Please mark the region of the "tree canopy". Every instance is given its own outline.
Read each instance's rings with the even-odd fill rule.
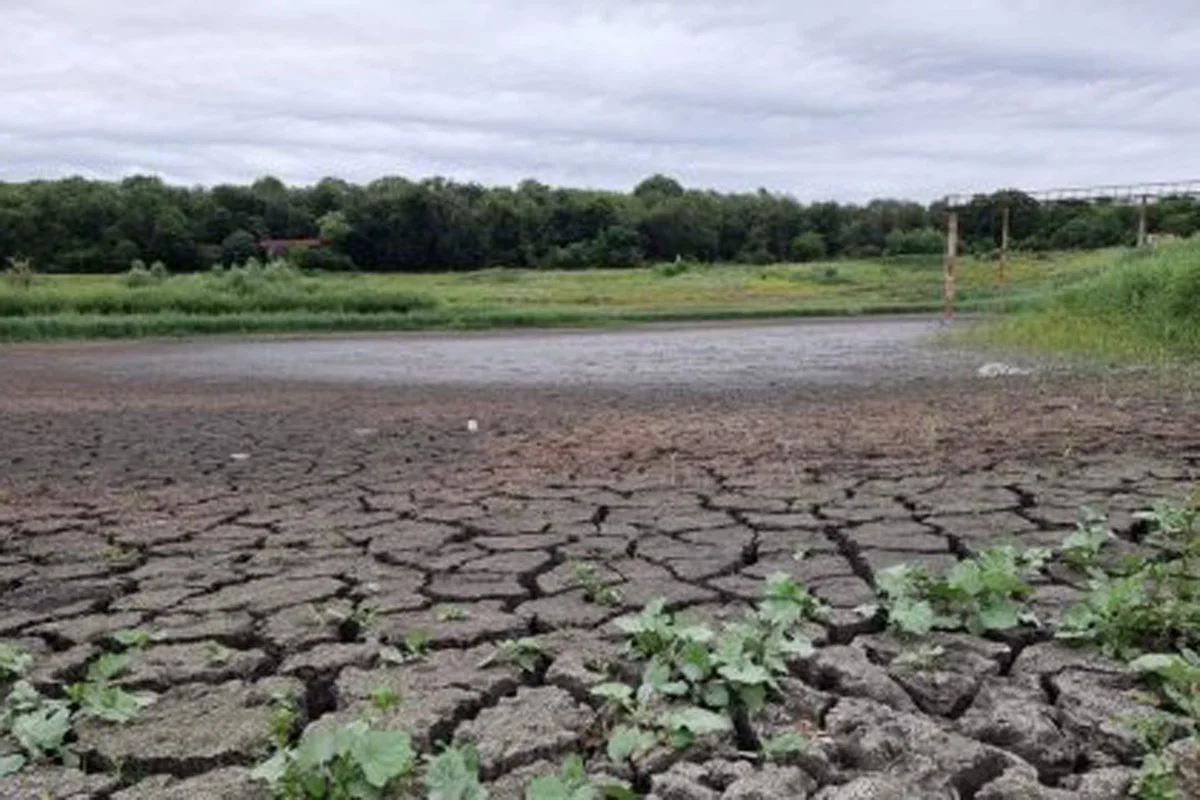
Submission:
[[[134,260],[161,261],[174,271],[205,269],[214,264],[239,262],[257,253],[262,239],[323,239],[324,251],[306,256],[312,267],[392,271],[463,270],[488,267],[571,268],[632,265],[677,259],[755,263],[851,256],[930,254],[941,252],[942,206],[884,199],[861,205],[820,202],[807,205],[779,192],[721,193],[687,188],[673,178],[654,174],[628,193],[551,187],[529,179],[514,187],[490,187],[438,178],[416,181],[391,176],[360,186],[329,177],[311,186],[294,187],[265,176],[247,186],[177,187],[154,177],[134,176],[118,182],[71,179],[0,184],[0,258],[28,257],[38,270],[50,272],[120,272]],[[999,208],[1006,203],[1012,210],[1013,246],[1024,249],[1087,248],[1131,243],[1136,233],[1136,209],[1101,203],[1040,203],[1016,191],[976,197],[962,212],[961,233],[967,251],[990,252],[999,242]],[[1200,205],[1188,198],[1170,198],[1151,207],[1151,229],[1180,236],[1200,232]]]

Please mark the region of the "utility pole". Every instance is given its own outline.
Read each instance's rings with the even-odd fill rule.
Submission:
[[[1140,248],[1147,246],[1149,242],[1148,235],[1148,199],[1147,195],[1142,195],[1140,200],[1137,246]]]
[[[955,274],[957,265],[958,247],[958,212],[954,209],[949,209],[947,215],[947,226],[946,253],[943,280],[943,322],[947,323],[953,320],[955,311]]]
[[[999,282],[1001,305],[1001,312],[1007,313],[1007,297],[1006,276],[1009,258],[1011,210],[1009,206],[1005,205],[1002,210],[1001,227],[1001,245],[999,263]]]

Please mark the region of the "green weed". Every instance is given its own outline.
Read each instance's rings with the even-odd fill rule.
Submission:
[[[371,690],[370,695],[371,703],[374,710],[384,714],[389,713],[395,710],[400,706],[402,699],[398,692],[390,687],[377,687]]]
[[[577,563],[572,565],[571,574],[571,584],[583,590],[585,602],[614,607],[620,605],[621,596],[618,590],[611,586],[600,576],[598,568],[594,564],[584,563]]]
[[[935,630],[966,630],[975,634],[1012,629],[1022,624],[1036,624],[1036,620],[1022,602],[1033,591],[1026,581],[1027,576],[1039,570],[1051,555],[1048,551],[1037,549],[1022,552],[1011,546],[986,549],[973,558],[959,561],[942,576],[931,578],[919,564],[901,564],[879,571],[876,582],[891,629],[902,634],[920,636]]]
[[[120,724],[131,720],[155,699],[153,695],[131,693],[110,683],[128,667],[130,658],[127,654],[105,653],[89,664],[85,681],[66,687],[64,700],[45,698],[25,677],[34,662],[29,655],[9,645],[0,647],[0,677],[11,682],[0,710],[0,736],[10,737],[20,751],[0,756],[0,777],[6,777],[32,764],[52,762],[76,768],[80,761],[69,745],[74,723],[90,717],[108,723]]]
[[[564,761],[557,776],[538,777],[531,780],[526,787],[525,800],[633,800],[637,795],[627,788],[617,785],[605,785],[597,786],[588,776],[582,758],[573,754]]]
[[[688,747],[697,736],[734,730],[740,742],[750,744],[756,741],[749,721],[779,688],[779,679],[788,674],[788,660],[812,654],[812,644],[793,630],[802,620],[821,618],[826,609],[789,575],[781,573],[769,577],[761,602],[741,620],[723,625],[717,632],[704,625],[679,623],[665,608],[664,600],[651,601],[639,614],[618,619],[615,624],[626,635],[628,652],[646,663],[637,689],[624,683],[601,684],[592,693],[605,700],[610,715],[618,719],[609,739],[608,751],[618,762],[636,757],[659,738],[678,748]]]
[[[1174,358],[1188,358],[1200,354],[1200,243],[1188,241],[1146,252],[1125,252],[1114,258],[1108,270],[1053,295],[1033,309],[1009,319],[984,325],[965,334],[968,341],[1027,349],[1076,353],[1110,359],[1155,361]]]
[[[420,627],[407,632],[404,636],[399,647],[395,646],[386,646],[380,649],[380,657],[383,662],[395,665],[401,665],[425,658],[428,653],[431,637],[428,631]]]
[[[475,750],[469,747],[451,747],[443,750],[428,762],[423,780],[426,791],[427,800],[486,800],[488,793],[480,782],[478,756]]]
[[[450,604],[439,604],[434,607],[433,611],[435,618],[438,622],[447,622],[460,621],[468,618],[467,612],[458,605]]]
[[[801,734],[793,731],[788,731],[763,741],[763,756],[769,761],[781,762],[811,752],[813,748],[812,742]]]
[[[1105,516],[1092,509],[1085,508],[1081,512],[1081,517],[1074,532],[1064,540],[1061,550],[1062,559],[1075,568],[1086,571],[1094,565],[1104,546],[1115,539]]]
[[[367,721],[359,720],[332,731],[316,731],[306,734],[295,748],[281,748],[267,761],[257,767],[252,774],[255,779],[264,782],[277,800],[308,800],[319,798],[330,800],[380,800],[413,777],[418,762],[410,736],[405,732],[374,730]]]
[[[523,673],[530,675],[536,673],[546,661],[545,654],[539,642],[533,639],[523,638],[514,640],[510,639],[500,643],[495,651],[480,663],[480,667],[486,667],[494,663],[508,664],[516,667]]]
[[[33,657],[21,649],[6,643],[0,643],[0,679],[5,681],[19,679],[26,676],[33,663]]]

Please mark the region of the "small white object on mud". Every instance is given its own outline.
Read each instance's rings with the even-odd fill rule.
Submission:
[[[469,419],[467,423],[467,430],[473,433],[478,431],[478,424],[477,420],[473,419]]]
[[[240,462],[245,461],[249,459],[250,455],[247,453],[235,453],[230,455],[231,461]]]
[[[1022,376],[1031,374],[1031,370],[1000,362],[991,362],[980,367],[977,372],[978,376],[984,378],[990,378],[1014,376]]]

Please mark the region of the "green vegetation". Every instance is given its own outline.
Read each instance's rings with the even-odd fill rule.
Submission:
[[[1102,569],[1095,557],[1082,565],[1089,577],[1089,595],[1066,612],[1057,635],[1068,642],[1094,647],[1106,655],[1129,661],[1131,669],[1143,675],[1158,695],[1162,708],[1175,716],[1133,721],[1148,751],[1133,793],[1140,800],[1183,800],[1178,784],[1173,742],[1183,729],[1193,752],[1200,752],[1200,617],[1200,492],[1184,505],[1161,504],[1137,516],[1146,529],[1143,541],[1159,549],[1160,555],[1151,558],[1125,557]]]
[[[468,618],[467,612],[459,606],[454,604],[438,604],[433,608],[435,619],[439,622],[448,622],[461,621]]]
[[[498,266],[547,269],[635,266],[677,261],[756,264],[940,253],[943,207],[888,199],[857,205],[822,202],[805,205],[786,195],[767,192],[728,194],[687,188],[669,177],[655,174],[627,193],[550,187],[531,180],[514,187],[485,187],[435,178],[418,182],[390,176],[362,186],[328,178],[310,187],[290,187],[268,176],[248,186],[172,187],[153,177],[134,176],[117,183],[78,179],[0,184],[0,258],[29,259],[40,272],[117,274],[139,259],[144,267],[130,280],[153,282],[154,262],[179,273],[290,252],[303,268],[325,271],[466,271]],[[960,213],[960,233],[967,252],[989,254],[998,247],[1000,208],[1011,208],[1013,243],[1019,250],[1090,249],[1133,244],[1138,211],[1130,206],[1073,202],[1041,203],[1017,191],[975,197]],[[1186,237],[1200,229],[1200,203],[1184,197],[1163,199],[1148,209],[1150,231]]]
[[[488,791],[480,784],[478,758],[474,749],[470,747],[448,747],[429,760],[423,781],[426,791],[427,800],[487,800]]]
[[[519,669],[523,674],[530,675],[536,673],[546,660],[541,644],[535,639],[524,638],[520,639],[509,639],[500,643],[494,653],[482,662],[481,666],[489,666],[494,663],[511,665]]]
[[[32,656],[9,644],[0,644],[0,685],[7,692],[0,710],[0,778],[15,774],[30,764],[57,763],[67,766],[79,766],[80,759],[70,746],[74,723],[90,718],[113,724],[127,723],[154,701],[155,695],[147,693],[132,693],[111,683],[128,668],[132,657],[129,652],[106,652],[92,660],[87,669],[85,680],[65,688],[65,699],[50,698],[41,694],[27,676],[35,661]],[[130,631],[113,635],[115,640],[129,642],[129,646],[139,649],[144,646],[140,632]]]
[[[588,776],[582,759],[577,755],[572,755],[565,760],[558,776],[548,776],[535,778],[528,783],[525,795],[526,800],[633,800],[637,795],[630,790],[618,785],[596,785]]]
[[[1023,607],[1022,600],[1033,592],[1025,578],[1038,571],[1051,555],[1049,551],[1035,549],[1022,552],[1011,546],[986,549],[973,558],[959,561],[942,576],[932,579],[920,565],[901,564],[881,571],[876,577],[878,591],[882,596],[890,627],[899,633],[920,636],[935,630],[965,630],[975,634],[1012,629],[1024,623],[1036,624],[1036,619]]]
[[[1039,351],[1070,353],[1119,360],[1155,361],[1200,358],[1200,242],[1191,241],[1160,245],[1152,250],[1126,252],[1116,255],[1112,267],[1045,300],[1013,318],[981,326],[966,335],[967,341]]]
[[[715,631],[706,625],[682,623],[666,610],[663,600],[652,601],[640,614],[619,619],[616,624],[627,636],[627,652],[646,664],[637,687],[622,682],[602,684],[592,692],[607,702],[613,723],[607,750],[614,761],[635,760],[662,740],[679,749],[688,747],[696,737],[733,730],[742,748],[757,749],[759,743],[750,721],[779,689],[779,680],[789,674],[788,659],[811,655],[812,643],[794,629],[804,620],[820,618],[825,611],[819,602],[785,573],[770,576],[761,603],[741,619]]]
[[[308,274],[281,263],[257,264],[131,284],[127,276],[39,275],[26,285],[0,280],[0,339],[123,338],[193,334],[587,325],[664,320],[761,319],[777,317],[931,312],[940,308],[942,266],[939,257],[919,257],[760,267],[669,264],[670,270],[643,268],[576,271],[486,270],[462,274]],[[1114,252],[1092,252],[1041,258],[1021,257],[1011,265],[1007,292],[1014,307],[1099,273],[1117,257]],[[998,298],[996,262],[964,258],[958,281],[959,308],[964,311],[993,308]]]
[[[594,565],[589,563],[574,563],[571,570],[571,584],[576,587],[582,589],[585,602],[612,607],[620,605],[621,597],[620,591],[611,586],[600,576],[598,568]]]
[[[1076,531],[1069,535],[1057,552],[997,547],[959,562],[940,577],[930,577],[919,565],[903,564],[881,571],[875,578],[881,605],[862,609],[871,615],[885,610],[889,629],[914,638],[936,629],[969,631],[978,634],[1009,630],[1024,624],[1039,624],[1025,603],[1032,590],[1027,581],[1054,558],[1086,579],[1090,592],[1058,621],[1057,638],[1127,662],[1154,691],[1163,713],[1147,719],[1128,720],[1143,741],[1146,754],[1133,794],[1139,800],[1182,800],[1175,754],[1181,741],[1200,753],[1200,492],[1183,505],[1162,504],[1135,516],[1143,527],[1142,541],[1159,551],[1152,557],[1133,556],[1109,557],[1106,551],[1115,539],[1104,516],[1084,508]],[[918,669],[932,669],[943,655],[942,648],[923,645],[898,657],[894,663]]]
[[[427,656],[432,637],[428,631],[422,628],[418,628],[406,632],[398,645],[387,645],[380,648],[380,658],[384,663],[399,665],[423,659]]]
[[[417,765],[417,755],[407,732],[375,730],[367,720],[358,720],[340,729],[307,733],[295,748],[281,747],[269,761],[256,768],[253,777],[266,783],[278,800],[373,800],[384,797],[404,780],[412,777]]]

